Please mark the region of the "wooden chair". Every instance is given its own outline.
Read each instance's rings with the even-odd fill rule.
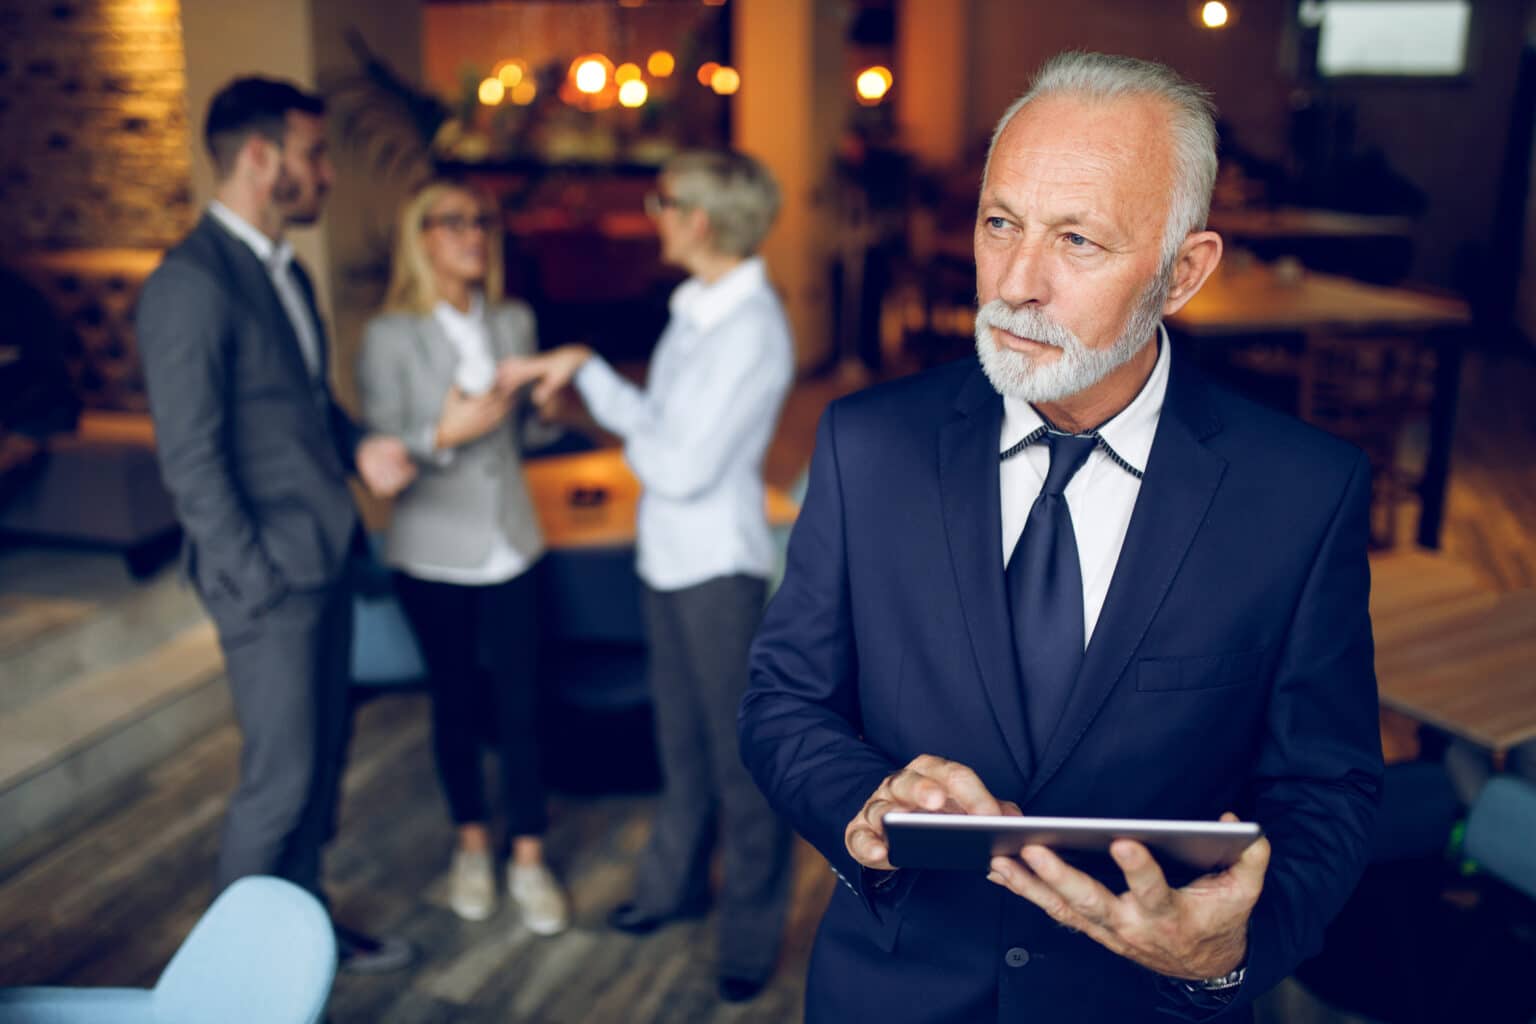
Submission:
[[[1396,335],[1310,335],[1299,366],[1298,413],[1301,418],[1359,446],[1369,458],[1372,473],[1371,540],[1377,547],[1390,548],[1397,543],[1397,507],[1417,493],[1420,473],[1403,468],[1402,462],[1404,430],[1413,422],[1427,420],[1433,392],[1435,352],[1419,338]]]

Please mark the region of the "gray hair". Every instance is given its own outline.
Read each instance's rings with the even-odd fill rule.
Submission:
[[[722,255],[745,258],[754,254],[767,236],[780,207],[780,191],[771,173],[755,158],[739,152],[727,150],[696,150],[681,153],[668,160],[661,172],[680,207],[703,209],[709,222],[711,245]]]
[[[1172,108],[1171,136],[1174,148],[1174,187],[1164,233],[1162,254],[1165,265],[1171,263],[1186,236],[1205,228],[1217,171],[1215,108],[1209,92],[1162,64],[1128,57],[1070,50],[1054,56],[1041,67],[1027,92],[1006,110],[994,130],[987,154],[987,167],[999,138],[1016,113],[1033,100],[1055,94],[1102,101],[1134,96],[1148,96],[1162,99]]]

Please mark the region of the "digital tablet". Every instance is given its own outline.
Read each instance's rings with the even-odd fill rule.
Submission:
[[[1171,858],[1189,867],[1207,871],[1229,867],[1262,833],[1261,826],[1250,822],[1230,822],[1062,817],[990,816],[890,811],[883,820],[889,851],[888,860],[897,867],[986,871],[991,857],[998,855],[1017,856],[1023,845],[1038,844],[1056,851],[1083,851],[1107,855],[1110,844],[1117,838],[1134,839],[1148,847],[1158,859]]]

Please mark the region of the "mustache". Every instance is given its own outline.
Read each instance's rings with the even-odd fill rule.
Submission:
[[[1063,349],[1074,348],[1077,340],[1070,330],[1040,310],[1032,307],[1012,307],[1000,299],[995,299],[978,309],[977,322],[1025,338]]]

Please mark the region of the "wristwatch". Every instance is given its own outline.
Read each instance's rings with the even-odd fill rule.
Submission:
[[[1224,975],[1213,978],[1193,980],[1187,980],[1183,983],[1192,992],[1221,992],[1238,987],[1243,982],[1246,971],[1246,964]]]

